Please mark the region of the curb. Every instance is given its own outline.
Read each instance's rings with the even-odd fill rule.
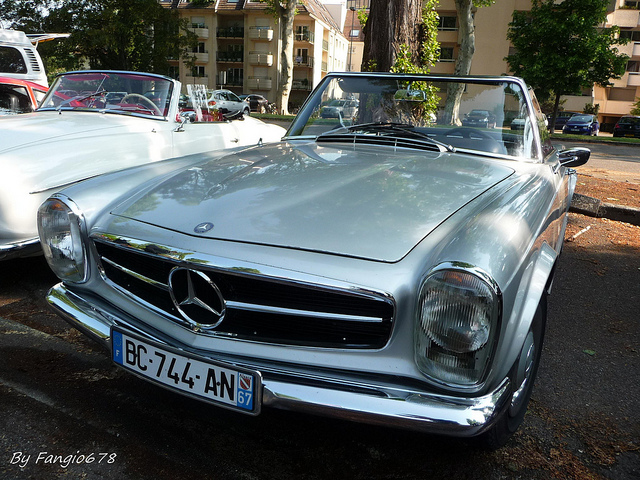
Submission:
[[[611,220],[624,222],[640,226],[640,209],[636,208],[605,203],[598,199],[584,195],[578,194],[574,194],[571,203],[569,211],[597,218],[606,218]]]

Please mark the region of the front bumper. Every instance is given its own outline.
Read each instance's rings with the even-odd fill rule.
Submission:
[[[422,391],[379,385],[366,384],[332,379],[325,376],[306,376],[303,380],[298,374],[272,370],[244,363],[238,365],[260,371],[263,378],[262,405],[379,425],[398,427],[438,434],[462,437],[474,436],[488,429],[507,408],[510,390],[508,379],[494,391],[481,397],[467,398],[442,395]],[[80,295],[70,290],[62,283],[53,287],[46,297],[52,308],[72,325],[110,350],[111,326],[115,324],[155,341],[169,345],[169,340],[138,327],[138,322],[98,297]],[[191,352],[189,348],[171,343],[171,345],[198,357],[204,357],[201,353]],[[222,359],[211,357],[214,361]]]
[[[40,245],[39,238],[34,238],[28,240],[4,244],[0,244],[0,260],[8,260],[10,259],[34,256],[42,254],[42,250]]]

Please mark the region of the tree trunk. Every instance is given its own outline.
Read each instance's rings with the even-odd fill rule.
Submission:
[[[422,21],[422,0],[371,0],[369,15],[364,29],[365,41],[362,67],[362,71],[371,71],[388,72],[394,66],[400,45],[405,44],[411,49],[412,60],[416,65],[420,65],[420,28]]]
[[[288,105],[293,79],[293,54],[294,34],[293,27],[296,10],[297,0],[285,0],[283,5],[279,1],[274,2],[274,7],[278,15],[280,27],[280,36],[282,43],[282,48],[280,56],[280,76],[278,84],[277,106],[280,114],[288,115]]]
[[[554,133],[555,129],[555,125],[557,117],[560,102],[561,94],[557,93],[555,95],[555,99],[553,111],[551,120],[549,124],[549,129],[550,133]]]
[[[468,75],[471,67],[473,55],[475,51],[475,28],[473,23],[472,8],[472,0],[455,0],[458,19],[459,37],[461,41],[455,65],[454,75]],[[451,83],[448,88],[447,93],[447,98],[444,111],[446,123],[460,125],[459,113],[459,109],[464,87],[462,84]]]

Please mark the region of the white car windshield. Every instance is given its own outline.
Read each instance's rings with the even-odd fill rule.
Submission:
[[[521,80],[511,77],[457,77],[383,74],[346,74],[329,74],[311,95],[289,130],[288,139],[316,137],[324,141],[329,136],[339,141],[356,135],[365,142],[368,135],[388,137],[400,137],[445,145],[449,151],[458,150],[538,161],[552,150],[542,114],[532,91],[530,103],[524,90],[526,86]],[[522,121],[518,129],[512,129],[512,122],[517,119]]]
[[[61,111],[74,110],[132,114],[164,118],[168,113],[169,106],[173,89],[173,82],[167,78],[161,76],[138,73],[103,71],[69,72],[57,77],[38,110],[46,110],[51,109]]]

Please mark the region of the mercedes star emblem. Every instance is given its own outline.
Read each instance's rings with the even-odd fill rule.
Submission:
[[[226,303],[217,285],[203,272],[181,267],[174,267],[169,274],[169,290],[172,302],[182,317],[193,330],[198,331],[215,329],[222,321],[226,310]]]

